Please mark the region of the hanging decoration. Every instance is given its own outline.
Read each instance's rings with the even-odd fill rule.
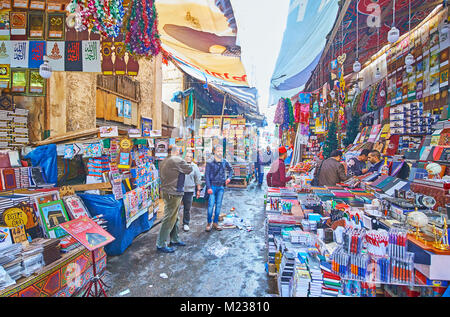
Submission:
[[[69,13],[68,26],[73,27],[78,31],[82,31],[90,28],[94,33],[98,33],[105,37],[117,37],[120,33],[121,28],[123,24],[124,14],[123,2],[120,0],[90,0],[86,1],[76,0],[72,0],[72,2],[68,5],[67,10]]]
[[[160,37],[157,28],[157,15],[154,3],[154,0],[133,0],[130,6],[131,10],[125,25],[126,40],[125,38],[126,49],[133,54],[137,56],[146,56],[144,57],[156,56],[161,50],[161,46]]]

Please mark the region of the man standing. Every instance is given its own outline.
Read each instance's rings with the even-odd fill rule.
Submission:
[[[363,149],[358,157],[353,157],[348,160],[347,165],[347,175],[350,176],[359,176],[365,174],[368,170],[369,169],[365,168],[367,160],[368,160],[368,155],[371,151],[368,149]]]
[[[285,160],[287,156],[287,149],[283,146],[278,149],[279,155],[278,160],[273,162],[270,169],[269,173],[267,175],[267,183],[269,187],[285,187],[287,182],[294,178],[294,176],[288,177],[287,178],[286,173]]]
[[[331,151],[330,157],[322,162],[316,169],[315,174],[318,173],[319,186],[334,186],[338,183],[340,183],[348,179],[347,175],[346,175],[344,166],[340,162],[342,158],[342,152],[338,150]]]
[[[209,196],[207,214],[207,223],[206,230],[207,232],[211,231],[211,226],[218,231],[222,230],[218,223],[224,191],[224,187],[230,182],[233,175],[233,170],[231,166],[223,157],[223,146],[215,146],[213,150],[213,157],[207,163],[205,171],[205,179],[207,192]],[[213,210],[214,212],[214,223],[212,220]],[[226,176],[226,172],[228,172],[228,176]]]
[[[381,154],[379,151],[375,150],[369,153],[368,158],[369,161],[372,165],[367,172],[368,173],[375,172],[379,173],[381,170],[382,165],[383,167],[383,161],[381,158]]]
[[[184,194],[182,199],[183,205],[183,227],[184,231],[189,231],[190,214],[190,210],[192,205],[194,193],[196,193],[196,197],[199,198],[200,194],[201,186],[201,174],[199,169],[197,165],[193,161],[193,153],[190,151],[188,151],[185,156],[185,160],[188,164],[192,166],[193,170],[189,175],[186,175],[184,187]]]
[[[256,179],[258,182],[258,186],[261,186],[263,182],[264,173],[261,158],[261,149],[258,149],[258,151],[256,153],[255,169],[255,173]]]
[[[180,246],[185,246],[185,243],[179,240],[178,233],[178,211],[183,197],[184,189],[185,175],[189,174],[193,171],[193,167],[185,162],[182,158],[179,157],[180,151],[178,147],[174,145],[169,147],[169,156],[162,161],[160,165],[160,174],[162,198],[164,202],[164,215],[161,224],[156,246],[158,251],[166,253],[171,253],[175,251],[171,246],[175,245]],[[170,237],[170,245],[167,244]]]

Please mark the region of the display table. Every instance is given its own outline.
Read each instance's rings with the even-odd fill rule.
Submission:
[[[19,279],[16,284],[0,291],[0,297],[69,297],[78,294],[81,289],[87,284],[93,273],[92,258],[90,252],[82,246],[76,249],[63,255],[62,258],[41,269],[41,270],[26,278]],[[103,248],[95,251],[97,271],[99,275],[106,269],[106,254]]]

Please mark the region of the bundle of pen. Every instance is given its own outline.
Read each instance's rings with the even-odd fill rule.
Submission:
[[[355,254],[359,254],[361,252],[363,245],[363,239],[365,235],[365,230],[360,228],[353,228],[347,227],[344,232],[343,236],[344,240],[344,245],[346,249],[347,252]]]
[[[389,235],[387,231],[378,229],[380,230],[370,230],[367,232],[365,237],[367,250],[369,254],[376,257],[380,256],[384,256],[387,255],[387,249],[389,241]]]
[[[414,281],[414,253],[410,252],[406,252],[406,255],[404,259],[397,258],[391,258],[391,282],[393,283],[408,284],[412,284]]]
[[[406,255],[407,251],[407,231],[405,230],[400,229],[396,228],[392,228],[389,232],[389,242],[388,253],[390,257],[404,259]]]
[[[280,204],[280,199],[270,198],[269,202],[270,204],[270,210],[277,210],[278,212]]]
[[[390,283],[390,258],[386,256],[384,257],[371,257],[370,260],[369,270],[368,281],[374,283]]]
[[[366,279],[367,268],[369,263],[369,257],[367,254],[361,255],[352,254],[351,256],[350,254],[350,270],[348,278],[356,280],[363,281]]]
[[[103,217],[105,216],[102,214],[100,214],[95,216],[91,219],[104,229],[106,230],[107,226],[105,225],[108,223]]]
[[[336,274],[343,278],[346,278],[349,270],[349,266],[350,256],[342,247],[338,247],[333,253],[331,259],[332,257],[332,272]]]
[[[292,203],[290,202],[282,202],[281,205],[282,209],[282,213],[284,213],[291,214],[292,212]]]

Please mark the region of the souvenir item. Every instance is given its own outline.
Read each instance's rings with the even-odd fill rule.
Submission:
[[[41,218],[44,225],[45,232],[48,238],[59,238],[66,235],[65,231],[59,227],[60,224],[69,221],[69,218],[67,214],[62,200],[59,200],[41,204],[38,206]]]
[[[65,17],[65,13],[48,13],[47,16],[47,31],[46,36],[47,40],[58,40],[62,41],[64,40],[65,30],[65,22],[64,24]]]
[[[65,204],[67,211],[69,215],[72,220],[75,219],[79,218],[83,216],[89,216],[87,209],[84,204],[80,197],[76,195],[71,195],[73,196],[67,196],[63,197],[63,200]]]

